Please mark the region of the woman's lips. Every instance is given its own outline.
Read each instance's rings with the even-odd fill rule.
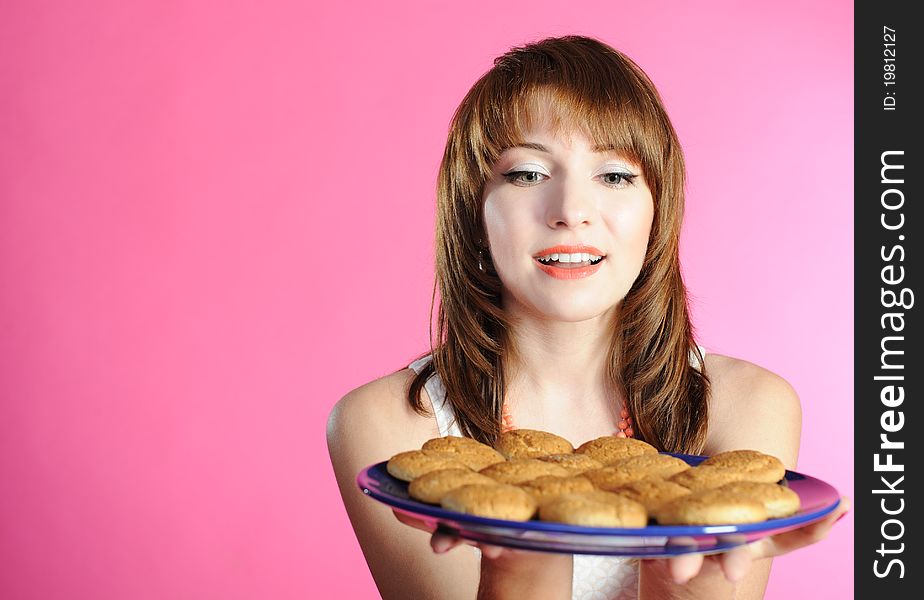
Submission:
[[[533,257],[540,269],[547,274],[558,279],[579,279],[587,277],[596,272],[605,259],[604,252],[593,246],[582,244],[559,244],[539,251]]]
[[[553,254],[559,254],[564,253],[568,254],[575,253],[587,253],[592,255],[601,256],[605,255],[602,251],[593,246],[581,244],[576,245],[558,245],[544,249],[533,255],[536,258]]]

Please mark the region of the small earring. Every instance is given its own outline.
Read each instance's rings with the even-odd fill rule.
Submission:
[[[483,253],[481,249],[479,249],[478,254],[478,267],[479,271],[484,272],[485,270],[483,264]]]

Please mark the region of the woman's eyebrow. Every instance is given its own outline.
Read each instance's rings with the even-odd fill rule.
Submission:
[[[507,147],[502,150],[502,152],[515,148],[520,148],[531,149],[547,153],[551,153],[551,151],[546,147],[540,144],[532,142],[522,142],[524,143],[515,144]]]

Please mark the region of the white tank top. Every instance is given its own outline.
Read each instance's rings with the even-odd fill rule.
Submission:
[[[638,560],[615,556],[581,555],[575,554],[573,565],[572,600],[638,600]],[[456,421],[452,407],[446,398],[446,390],[438,375],[434,374],[424,385],[429,396],[438,426],[440,436],[463,436]],[[430,362],[431,356],[427,355],[410,364],[409,368],[418,373]],[[701,369],[695,356],[691,351],[691,363]],[[699,345],[700,352],[705,356],[705,349]]]

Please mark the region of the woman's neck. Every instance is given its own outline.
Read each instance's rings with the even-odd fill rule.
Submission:
[[[618,412],[619,404],[613,397],[618,394],[608,379],[608,359],[616,316],[616,309],[595,318],[579,322],[566,322],[540,319],[529,315],[513,315],[515,324],[509,332],[509,341],[513,347],[505,367],[507,378],[507,402],[519,425],[527,427],[522,421],[545,423],[567,419],[571,416],[594,414],[606,421],[606,428],[611,430],[614,416]]]

